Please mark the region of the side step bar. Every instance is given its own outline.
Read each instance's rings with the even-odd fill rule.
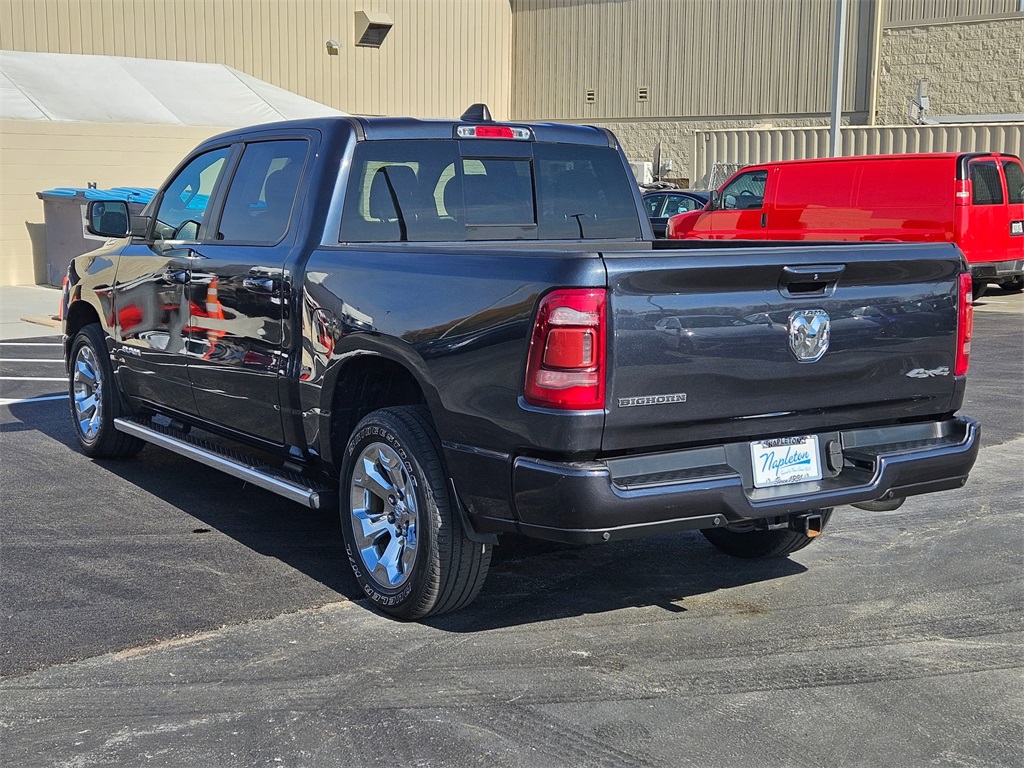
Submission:
[[[180,431],[141,419],[127,418],[116,418],[113,423],[118,430],[201,463],[313,509],[321,509],[335,502],[336,494],[331,488],[317,484],[302,476],[258,463],[247,457],[205,440],[199,439]]]

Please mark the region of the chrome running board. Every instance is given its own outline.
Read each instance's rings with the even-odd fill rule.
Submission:
[[[336,498],[335,492],[298,474],[263,465],[243,455],[208,441],[197,438],[183,432],[142,419],[126,418],[116,418],[113,423],[118,430],[211,467],[312,509],[321,509],[333,503]]]

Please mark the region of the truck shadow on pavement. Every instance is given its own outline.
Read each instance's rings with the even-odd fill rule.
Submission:
[[[311,511],[160,448],[149,446],[134,460],[90,460],[79,452],[64,403],[11,405],[10,412],[17,420],[0,426],[2,433],[37,432],[69,449],[62,471],[78,478],[73,485],[82,489],[92,482],[133,500],[132,507],[110,510],[106,525],[123,533],[156,525],[172,530],[182,543],[216,531],[259,555],[281,562],[313,581],[278,587],[274,580],[277,572],[262,560],[239,554],[228,562],[206,559],[225,552],[201,547],[175,548],[173,556],[195,558],[175,565],[202,578],[204,570],[214,565],[233,580],[235,591],[258,590],[268,591],[258,604],[268,613],[299,610],[343,597],[373,610],[352,576],[345,556],[337,510]],[[464,633],[633,608],[652,607],[675,613],[686,612],[686,598],[806,572],[805,567],[791,560],[749,561],[733,559],[714,550],[698,532],[687,532],[601,545],[564,545],[505,535],[494,553],[490,573],[478,600],[460,612],[427,620],[427,624],[443,631]],[[198,612],[225,623],[245,619],[242,615],[220,616],[215,601]],[[156,589],[149,600],[174,600],[174,595]],[[13,448],[10,434],[4,441]]]
[[[699,532],[691,531],[607,544],[589,545],[564,545],[507,536],[495,550],[489,577],[476,601],[463,611],[426,621],[430,626],[444,631],[464,633],[628,609],[652,608],[670,613],[685,614],[687,599],[736,587],[804,573],[807,569],[797,562],[786,559],[755,561],[734,559],[715,550]],[[738,611],[754,614],[761,612],[757,605],[737,605]]]

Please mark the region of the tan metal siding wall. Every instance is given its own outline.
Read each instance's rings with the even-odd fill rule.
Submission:
[[[894,23],[903,22],[926,21],[938,19],[958,18],[992,14],[1009,14],[1020,10],[1019,0],[888,0],[886,6],[885,21]]]
[[[998,124],[968,124],[940,126],[843,127],[842,132],[842,155],[854,155],[960,151],[991,151],[1021,154],[1024,143],[1024,123],[1002,123]],[[829,129],[824,127],[775,130],[698,131],[694,137],[692,178],[695,184],[708,175],[716,163],[734,163],[751,164],[783,160],[829,156]]]
[[[584,120],[617,117],[722,116],[829,113],[835,3],[816,0],[620,0],[616,2],[589,2],[585,0],[513,0],[513,79],[512,112],[514,118]],[[849,5],[845,111],[864,111],[867,104],[867,67],[875,2],[870,0]],[[641,86],[650,88],[650,100],[638,103],[636,91]],[[596,90],[597,102],[588,105],[583,97],[587,88]]]
[[[348,112],[443,117],[457,116],[473,101],[487,101],[496,117],[507,117],[510,103],[511,10],[506,0],[222,0],[0,0],[0,49],[48,52],[96,54],[222,63],[312,99]],[[355,47],[355,10],[383,11],[392,17],[394,26],[380,49]],[[331,38],[341,43],[340,55],[328,56],[324,43]]]
[[[157,187],[187,152],[206,138],[225,129],[212,127],[110,124],[45,121],[5,120],[0,123],[0,285],[32,284],[46,281],[43,205],[35,193],[60,186],[84,187],[90,182],[96,182],[100,188],[119,186]]]

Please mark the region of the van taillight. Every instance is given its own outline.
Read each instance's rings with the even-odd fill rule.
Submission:
[[[606,295],[604,289],[559,289],[542,298],[538,309],[529,350],[523,398],[532,405],[568,410],[591,410],[604,408],[606,361]]]
[[[970,180],[956,180],[954,188],[954,192],[955,206],[966,206],[970,204],[972,195]]]
[[[957,345],[954,375],[959,376],[965,375],[968,371],[974,316],[973,312],[972,279],[970,273],[960,273],[959,280],[959,294],[957,332]]]

